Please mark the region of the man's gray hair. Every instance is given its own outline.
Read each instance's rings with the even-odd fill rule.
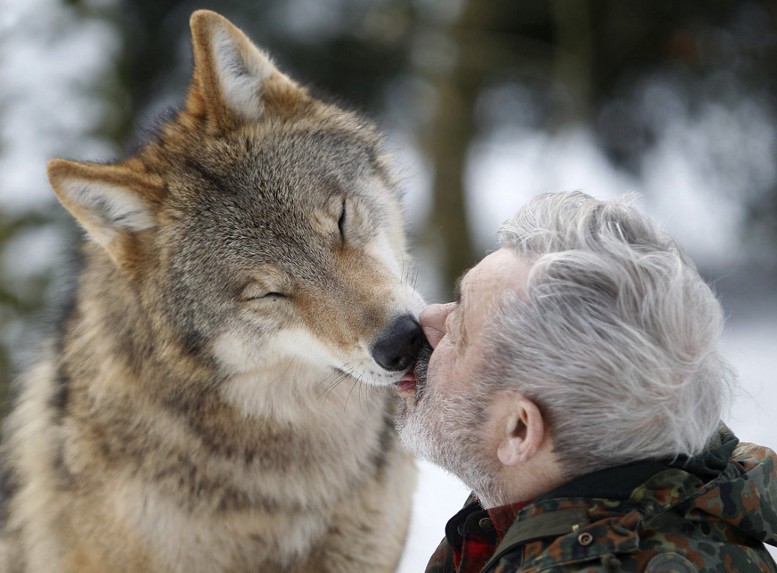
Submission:
[[[498,233],[500,243],[532,263],[525,294],[508,293],[494,314],[492,335],[496,343],[489,354],[489,380],[502,387],[509,384],[537,403],[547,418],[561,466],[568,477],[640,459],[692,456],[702,451],[717,429],[723,407],[733,387],[733,372],[717,348],[724,324],[721,304],[675,241],[631,206],[631,196],[602,202],[581,192],[540,195],[525,205]]]

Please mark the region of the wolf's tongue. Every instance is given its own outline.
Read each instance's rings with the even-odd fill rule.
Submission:
[[[404,374],[396,384],[399,391],[415,391],[417,381],[416,377],[414,373],[414,369],[411,369],[408,373]]]

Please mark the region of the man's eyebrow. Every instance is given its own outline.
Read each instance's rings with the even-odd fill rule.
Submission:
[[[468,274],[470,269],[466,269],[455,281],[454,286],[454,302],[461,303],[462,299],[463,284]]]
[[[455,281],[453,295],[454,293],[454,302],[459,303],[461,302],[461,298],[462,294],[461,289],[464,275],[460,275]]]
[[[457,335],[463,348],[467,343],[466,329],[464,323],[465,305],[462,298],[464,289],[466,291],[466,286],[464,282],[466,278],[466,272],[455,281],[454,290],[454,299],[458,306],[458,309],[455,318],[455,324],[458,331]]]

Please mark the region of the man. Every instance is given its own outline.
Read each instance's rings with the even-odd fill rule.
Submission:
[[[723,320],[720,304],[676,243],[622,199],[605,203],[579,192],[541,196],[526,204],[499,232],[501,248],[484,259],[461,279],[456,302],[426,307],[420,319],[431,347],[398,386],[404,404],[397,420],[401,438],[410,450],[450,470],[472,488],[474,495],[447,526],[444,540],[428,565],[428,572],[599,571],[777,571],[762,542],[777,544],[777,456],[767,448],[741,443],[718,421],[734,384],[730,368],[717,350]]]

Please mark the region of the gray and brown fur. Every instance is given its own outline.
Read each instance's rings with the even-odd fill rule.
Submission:
[[[358,117],[316,100],[281,72],[235,27],[214,12],[198,11],[191,18],[195,70],[185,106],[132,158],[111,165],[51,160],[48,174],[57,197],[86,230],[85,267],[78,280],[75,302],[47,355],[20,381],[19,398],[7,422],[3,459],[9,487],[0,552],[1,572],[321,572],[394,571],[402,552],[415,480],[414,463],[399,446],[392,425],[393,389],[402,370],[381,367],[373,357],[375,344],[401,316],[416,316],[421,302],[402,278],[404,243],[399,202],[373,127]]]

